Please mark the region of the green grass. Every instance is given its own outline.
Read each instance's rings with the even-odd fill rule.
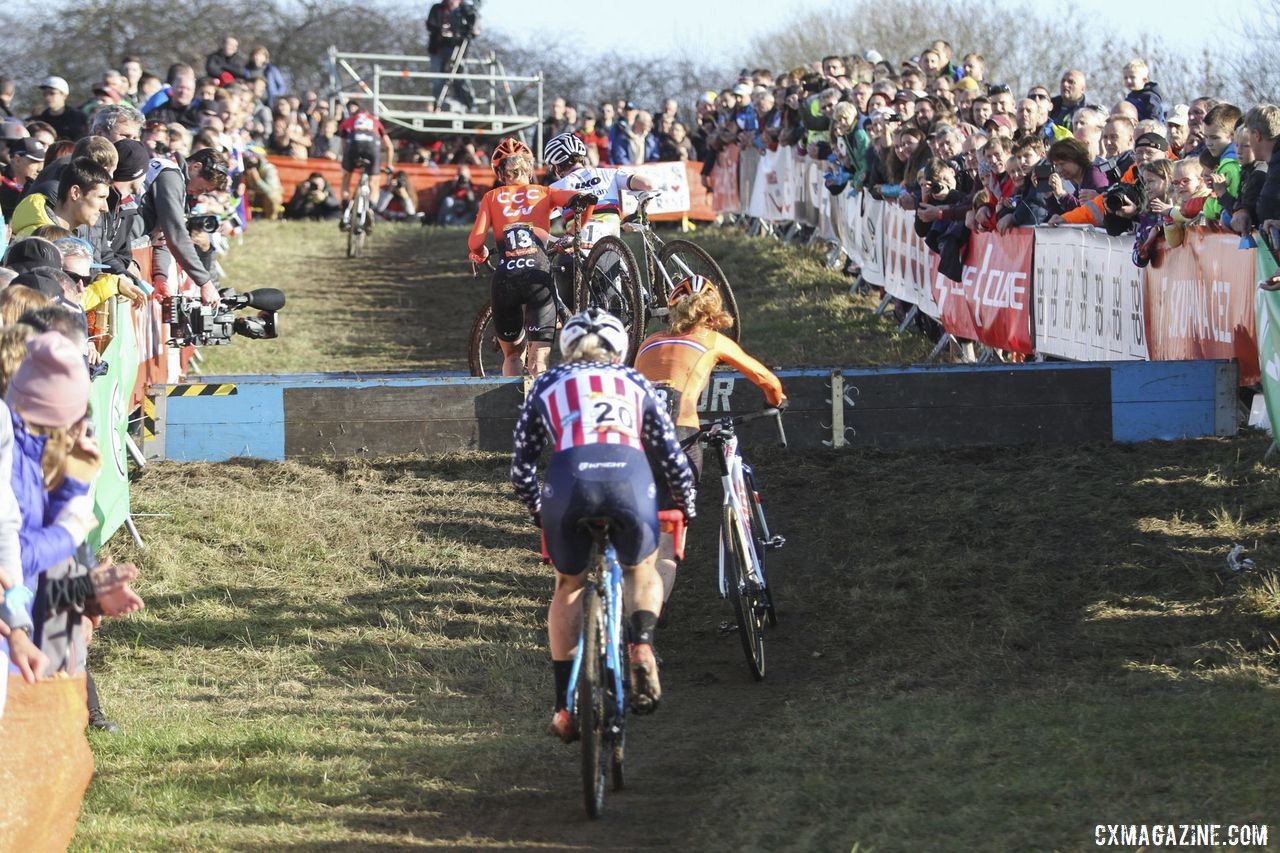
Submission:
[[[99,770],[83,804],[77,850],[520,848],[594,850],[1074,850],[1092,847],[1096,823],[1270,823],[1278,831],[1280,734],[1280,466],[1260,462],[1267,440],[1246,438],[1063,449],[794,453],[750,445],[773,528],[790,542],[771,564],[781,624],[767,635],[769,678],[753,683],[714,586],[716,478],[707,476],[669,628],[660,634],[665,700],[656,717],[632,720],[628,791],[609,798],[601,822],[583,817],[577,752],[543,735],[551,691],[544,632],[551,573],[535,559],[536,538],[506,485],[507,458],[499,454],[319,463],[162,464],[149,466],[133,487],[145,552],[117,537],[113,550],[140,563],[146,612],[106,624],[91,652],[105,706],[126,734],[92,738]],[[281,340],[237,343],[209,354],[209,371],[462,369],[465,332],[488,287],[467,275],[460,232],[388,226],[374,237],[392,261],[346,261],[333,225],[259,225],[228,263],[236,287],[282,285],[291,296]],[[706,228],[695,235],[728,269],[745,307],[746,345],[771,364],[880,363],[919,359],[926,343],[895,331],[809,253]],[[1225,555],[1242,543],[1257,569],[1232,575]]]
[[[121,738],[94,737],[99,771],[84,804],[78,849],[545,847],[556,849],[840,850],[1079,849],[1092,846],[1094,824],[1124,822],[1271,822],[1274,830],[1280,791],[1274,768],[1280,734],[1279,468],[1258,462],[1267,442],[1251,438],[1059,450],[990,450],[915,454],[754,452],[773,526],[790,540],[773,564],[782,623],[768,635],[769,679],[752,683],[736,637],[718,631],[731,612],[714,594],[714,483],[707,479],[670,627],[660,638],[667,698],[656,717],[633,721],[629,791],[608,799],[605,819],[593,824],[582,815],[576,752],[542,735],[550,691],[543,630],[550,572],[535,561],[536,540],[505,485],[506,458],[498,454],[311,465],[246,462],[155,466],[136,485],[138,510],[169,514],[141,521],[150,548],[136,557],[145,567],[146,612],[106,627],[93,651],[106,706],[127,729]],[[1226,551],[1240,541],[1259,568],[1239,577],[1226,571]]]
[[[372,257],[346,259],[344,236],[333,223],[263,223],[254,224],[243,244],[233,248],[226,261],[227,283],[242,291],[264,286],[280,287],[288,294],[280,339],[270,341],[235,340],[232,345],[206,350],[206,373],[257,373],[327,371],[437,370],[466,371],[467,340],[474,315],[489,297],[488,278],[473,278],[466,255],[466,229],[438,229],[406,224],[380,226],[372,236]],[[849,279],[825,268],[817,251],[785,247],[772,240],[706,227],[690,236],[718,259],[733,285],[743,316],[743,346],[767,364],[788,366],[904,363],[923,359],[931,345],[913,332],[900,336],[888,318],[874,316],[874,299],[848,296]],[[666,238],[677,236],[673,229],[664,229]]]

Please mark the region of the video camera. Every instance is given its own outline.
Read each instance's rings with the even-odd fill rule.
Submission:
[[[187,216],[186,223],[188,232],[205,232],[212,233],[218,231],[220,227],[220,222],[219,217],[215,214],[193,214]]]
[[[475,36],[479,10],[482,0],[464,0],[460,8],[461,27],[459,35],[465,39],[471,39]]]
[[[216,305],[204,305],[198,297],[178,296],[172,299],[169,309],[170,336],[168,343],[173,346],[203,346],[229,344],[235,334],[254,339],[275,339],[279,332],[277,314],[285,305],[285,293],[275,288],[261,288],[240,295],[228,288],[220,290],[220,302]],[[259,309],[257,316],[237,316],[235,312],[245,307]]]

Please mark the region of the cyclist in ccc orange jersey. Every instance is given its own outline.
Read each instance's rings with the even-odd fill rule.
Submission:
[[[640,346],[634,367],[652,383],[659,398],[664,401],[676,425],[678,439],[682,441],[698,431],[700,423],[697,405],[714,369],[721,361],[732,365],[762,390],[770,406],[785,407],[787,399],[778,378],[731,339],[717,331],[732,326],[732,318],[724,309],[718,289],[703,276],[695,275],[676,284],[669,301],[670,330],[650,335]],[[663,582],[664,608],[673,588],[676,571],[672,534],[665,532],[661,535],[657,568]],[[686,450],[696,479],[700,477],[702,466],[702,449],[699,443]],[[672,509],[664,503],[659,509]]]
[[[584,209],[578,225],[589,217],[596,197],[565,190],[554,190],[531,183],[535,172],[530,150],[518,140],[505,138],[492,155],[495,171],[502,184],[483,196],[469,239],[469,258],[475,263],[485,263],[489,254],[485,244],[488,230],[493,232],[498,256],[491,288],[494,326],[504,355],[503,376],[520,376],[527,370],[534,378],[545,371],[557,320],[548,248],[551,211],[566,206]]]

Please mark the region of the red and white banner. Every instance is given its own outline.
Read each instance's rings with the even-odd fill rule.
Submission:
[[[1038,353],[1076,360],[1146,360],[1147,353],[1144,311],[1144,271],[1132,264],[1132,237],[1110,237],[1093,229],[1066,226],[1036,229],[1033,266],[1035,342]]]
[[[1182,247],[1161,253],[1146,270],[1146,312],[1149,353],[1152,360],[1235,359],[1238,363],[1240,385],[1251,385],[1260,380],[1256,333],[1254,289],[1256,249],[1240,249],[1238,236],[1207,233],[1188,228]]]
[[[941,321],[945,329],[954,336],[979,341],[994,348],[1026,354],[1034,353],[1031,329],[1031,310],[1032,296],[1031,277],[1034,236],[1032,229],[1013,229],[1004,236],[988,233],[972,234],[966,254],[961,282],[953,281],[938,273],[934,277],[934,294],[941,311]]]

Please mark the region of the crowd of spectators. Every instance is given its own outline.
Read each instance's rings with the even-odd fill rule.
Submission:
[[[743,73],[733,85],[705,95],[696,106],[692,144],[709,187],[719,153],[732,146],[763,151],[791,146],[801,158],[820,163],[831,194],[863,191],[915,211],[917,231],[952,269],[969,233],[1039,225],[1090,224],[1114,234],[1134,234],[1134,263],[1145,264],[1160,241],[1177,246],[1188,223],[1246,234],[1280,216],[1280,172],[1268,169],[1280,131],[1280,107],[1264,103],[1244,108],[1206,95],[1171,104],[1141,58],[1111,69],[1112,77],[1091,86],[1083,70],[1065,69],[1054,83],[1033,84],[1022,97],[1005,84],[987,79],[985,58],[973,52],[957,57],[949,43],[938,39],[896,65],[873,50],[849,56],[833,56],[777,75],[763,68]]]
[[[93,679],[86,672],[86,648],[98,619],[129,614],[144,604],[129,586],[138,569],[95,554],[86,544],[98,523],[89,494],[104,459],[87,417],[91,383],[110,372],[100,356],[106,311],[115,300],[126,300],[155,316],[179,293],[207,304],[218,303],[219,255],[229,246],[228,236],[247,221],[249,197],[267,219],[283,212],[283,195],[277,172],[265,155],[275,121],[293,116],[293,102],[284,94],[283,77],[262,47],[241,58],[237,41],[230,37],[206,61],[204,78],[186,63],[174,63],[161,81],[130,56],[91,85],[88,100],[76,100],[65,78],[50,75],[33,86],[23,119],[16,82],[0,76],[0,385],[0,568],[0,643],[9,661],[9,674],[0,684],[0,713],[6,693],[29,700],[78,683],[85,692],[79,711],[63,701],[57,718],[30,716],[30,701],[8,703],[18,712],[0,715],[0,742],[39,744],[76,730],[76,738],[24,764],[7,761],[0,777],[11,803],[0,830],[14,849],[56,849],[69,843],[79,800],[89,779],[84,726],[119,731],[103,711]],[[135,248],[150,245],[151,272],[140,265]],[[7,782],[16,771],[25,775],[15,785]],[[53,810],[72,821],[48,819]]]

